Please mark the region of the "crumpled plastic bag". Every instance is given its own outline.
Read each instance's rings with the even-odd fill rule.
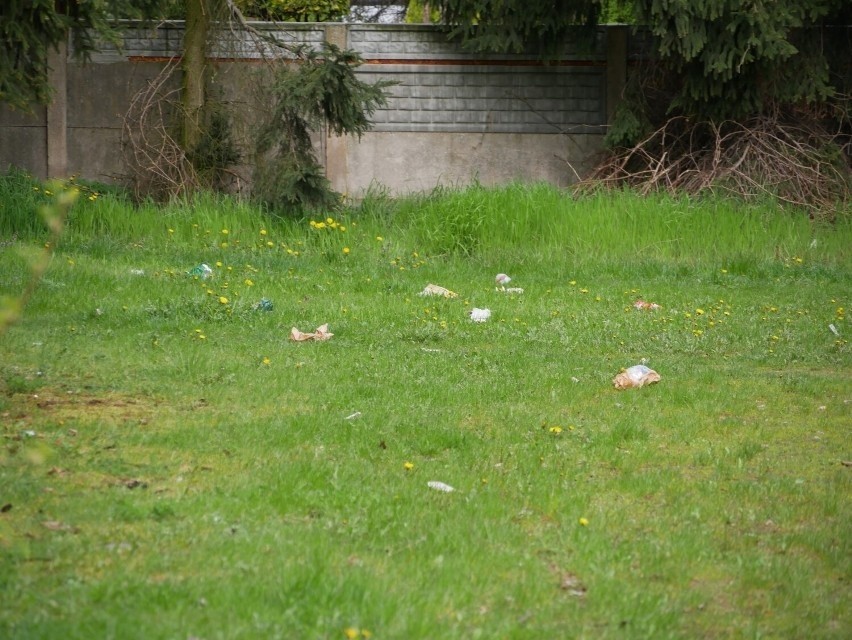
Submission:
[[[292,328],[290,334],[290,340],[299,342],[304,341],[321,341],[330,339],[334,335],[328,331],[328,324],[326,323],[317,328],[314,332],[303,332],[295,327]]]
[[[660,381],[661,377],[657,372],[643,364],[632,366],[616,375],[613,379],[613,384],[616,389],[621,390],[629,388],[640,388]]]
[[[649,302],[639,299],[633,305],[636,309],[641,310],[656,310],[663,308],[658,304]]]
[[[458,294],[446,288],[433,284],[429,284],[417,295],[424,296],[442,296],[448,298],[456,298]]]
[[[491,315],[491,311],[488,309],[473,308],[469,313],[471,320],[475,322],[485,322],[489,319]]]

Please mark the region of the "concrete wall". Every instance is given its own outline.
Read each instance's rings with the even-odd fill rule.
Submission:
[[[357,71],[363,81],[391,80],[388,104],[373,115],[374,128],[360,139],[340,138],[318,132],[315,145],[334,188],[355,198],[376,184],[394,193],[428,190],[437,185],[493,184],[514,180],[545,181],[564,186],[585,173],[601,145],[606,126],[625,80],[628,55],[627,30],[622,27],[601,28],[593,51],[583,53],[569,43],[559,60],[548,65],[529,55],[488,55],[467,53],[447,40],[439,28],[425,25],[299,24],[275,32],[280,39],[314,45],[326,40],[358,52],[366,62]],[[153,29],[129,29],[121,52],[106,46],[87,66],[60,55],[54,59],[52,80],[57,94],[53,104],[29,117],[0,106],[0,171],[12,164],[40,176],[76,174],[89,179],[120,182],[128,175],[121,142],[124,117],[136,92],[158,76],[169,58],[180,55],[183,31],[180,22]],[[247,41],[229,42],[214,52],[219,70],[216,79],[224,100],[246,115],[262,109],[248,92],[246,81],[259,66],[257,49]],[[251,116],[238,125],[237,138],[249,139]],[[277,27],[257,22],[256,27],[271,31]],[[240,169],[250,181],[250,165]],[[176,91],[177,77],[169,86]]]

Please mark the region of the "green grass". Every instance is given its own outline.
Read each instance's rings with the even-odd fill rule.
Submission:
[[[547,186],[447,191],[396,201],[378,195],[333,216],[335,229],[273,218],[246,205],[208,196],[181,205],[132,207],[117,193],[91,188],[75,207],[51,265],[21,321],[0,337],[0,638],[560,638],[846,638],[850,631],[850,448],[850,327],[845,315],[852,298],[852,233],[849,216],[826,228],[793,213],[717,200],[640,199],[626,192],[574,199]],[[35,223],[0,247],[0,296],[18,295],[45,237]],[[620,392],[611,388],[612,376],[644,358],[663,378],[657,386]],[[290,327],[310,331],[326,321],[335,336],[325,343],[292,343]],[[4,207],[40,194],[18,176],[19,186],[3,184]],[[428,282],[459,292],[455,300],[418,297]],[[494,274],[509,272],[522,295],[495,292]],[[466,318],[471,307],[490,307],[492,319],[479,325]],[[185,275],[203,261],[216,271],[209,281]],[[653,313],[632,309],[638,297],[664,306]],[[452,494],[428,489],[431,479],[452,485]],[[274,302],[272,312],[251,309],[263,296]]]

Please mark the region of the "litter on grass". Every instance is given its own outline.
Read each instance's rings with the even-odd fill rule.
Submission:
[[[205,263],[203,263],[195,267],[194,267],[187,272],[187,275],[195,277],[199,277],[202,279],[207,279],[213,276],[213,271],[211,267]]]
[[[456,298],[458,294],[446,288],[433,284],[429,284],[417,295],[424,296],[441,296],[447,298]]]
[[[832,323],[828,325],[828,326],[830,330],[835,336],[840,337],[840,334],[838,330],[835,325]]]
[[[454,488],[449,485],[439,481],[430,481],[426,483],[428,487],[435,490],[447,493],[453,492]]]
[[[142,269],[131,269],[130,271],[131,275],[140,276],[141,276],[145,275],[145,271]]]
[[[491,311],[489,309],[485,309],[473,308],[469,313],[471,320],[475,322],[485,322],[489,319],[491,315]]]
[[[655,310],[663,308],[659,304],[648,302],[640,299],[636,301],[633,305],[635,309],[642,310]]]
[[[361,416],[362,415],[360,411],[357,411],[349,415],[344,418],[346,420],[352,420],[357,418]]]
[[[509,294],[522,294],[524,291],[524,289],[519,287],[510,287],[506,288],[499,288],[496,290]]]
[[[303,332],[295,327],[292,328],[290,334],[290,340],[298,342],[305,341],[322,341],[330,339],[334,335],[328,331],[328,324],[326,323],[317,328],[314,332]]]
[[[614,377],[612,382],[616,389],[621,390],[629,388],[640,388],[660,381],[661,377],[657,372],[643,364],[639,364],[628,368]]]
[[[253,310],[269,311],[273,311],[273,303],[268,299],[264,297],[258,302],[251,306]]]
[[[495,278],[495,280],[498,286],[503,287],[511,281],[511,278],[507,274],[503,273],[499,273]]]

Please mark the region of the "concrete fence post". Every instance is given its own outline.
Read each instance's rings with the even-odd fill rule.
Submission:
[[[67,66],[68,46],[66,40],[58,46],[58,50],[50,52],[48,59],[48,82],[53,92],[51,101],[46,109],[46,132],[47,178],[66,178],[68,168],[67,123]]]
[[[345,195],[348,193],[348,161],[347,138],[343,136],[335,136],[327,130],[321,140],[322,147],[323,161],[326,177],[330,182],[332,189]],[[328,23],[324,26],[326,42],[346,50],[349,46],[349,25]]]
[[[623,98],[623,92],[627,79],[628,35],[628,27],[624,25],[615,25],[606,27],[606,41],[607,55],[606,78],[606,106],[607,124],[612,123],[617,105]]]

